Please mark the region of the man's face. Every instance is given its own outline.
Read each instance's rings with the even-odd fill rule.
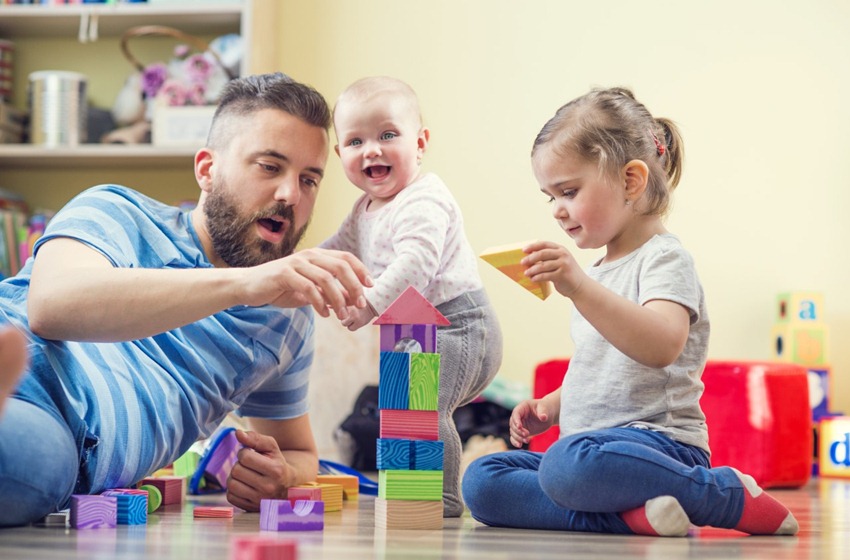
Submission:
[[[211,261],[219,260],[228,266],[239,267],[253,266],[289,255],[293,252],[306,230],[316,199],[327,158],[328,148],[327,132],[323,128],[313,126],[285,112],[269,109],[235,121],[227,145],[212,152],[212,163],[209,168],[209,182],[202,204],[206,230],[212,249]]]
[[[306,224],[297,230],[290,227],[283,231],[283,237],[277,244],[257,236],[256,229],[261,220],[270,220],[283,219],[291,224],[294,220],[293,208],[283,203],[277,203],[266,210],[247,215],[240,213],[240,207],[234,196],[216,181],[204,207],[207,229],[214,249],[219,258],[230,267],[248,267],[257,265],[290,255],[300,241],[306,230]]]

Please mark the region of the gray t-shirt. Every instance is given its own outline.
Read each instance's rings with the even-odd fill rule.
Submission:
[[[664,368],[647,367],[629,358],[604,339],[580,313],[574,310],[571,327],[571,335],[576,348],[562,386],[560,421],[561,437],[586,431],[616,427],[634,427],[658,431],[680,442],[709,450],[705,417],[699,405],[704,386],[700,380],[706,360],[710,329],[703,290],[698,278],[692,258],[673,234],[655,236],[634,252],[614,262],[594,265],[588,269],[589,276],[611,290],[641,305],[651,300],[666,300],[680,304],[689,310],[691,323],[689,334],[684,350],[674,363]]]

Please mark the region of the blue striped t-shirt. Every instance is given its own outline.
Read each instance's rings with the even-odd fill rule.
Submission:
[[[60,391],[64,416],[77,415],[86,426],[86,437],[98,439],[89,474],[91,492],[130,485],[179,457],[196,440],[210,435],[229,411],[238,410],[242,415],[272,419],[298,418],[307,412],[308,371],[313,357],[314,316],[311,308],[283,309],[271,306],[236,306],[189,325],[153,337],[121,343],[50,342],[27,332],[26,300],[32,266],[32,258],[17,276],[0,283],[0,322],[12,322],[29,334],[31,345],[31,371],[18,390],[32,402]],[[46,242],[59,237],[76,239],[103,254],[114,266],[162,269],[213,268],[203,251],[188,212],[160,203],[122,186],[106,185],[91,188],[70,201],[50,222],[35,251]]]

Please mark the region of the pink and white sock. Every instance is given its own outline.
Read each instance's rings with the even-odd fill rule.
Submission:
[[[741,517],[734,529],[754,535],[795,535],[799,529],[798,523],[791,512],[783,505],[763,490],[751,476],[742,473],[736,469],[732,468],[745,487],[744,500],[744,505]]]
[[[661,496],[648,500],[643,506],[618,514],[633,532],[640,535],[674,537],[687,536],[690,525],[689,518],[676,498],[669,496]]]

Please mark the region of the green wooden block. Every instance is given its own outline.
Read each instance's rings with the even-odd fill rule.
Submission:
[[[174,461],[172,466],[174,475],[186,478],[191,478],[197,469],[200,459],[200,454],[190,450]]]
[[[409,470],[385,470],[379,472],[379,497],[388,500],[408,500],[437,501],[442,500],[443,478],[443,471]]]
[[[438,401],[440,370],[440,354],[434,353],[412,353],[410,357],[410,369],[409,410],[424,410],[433,411],[438,409]]]

